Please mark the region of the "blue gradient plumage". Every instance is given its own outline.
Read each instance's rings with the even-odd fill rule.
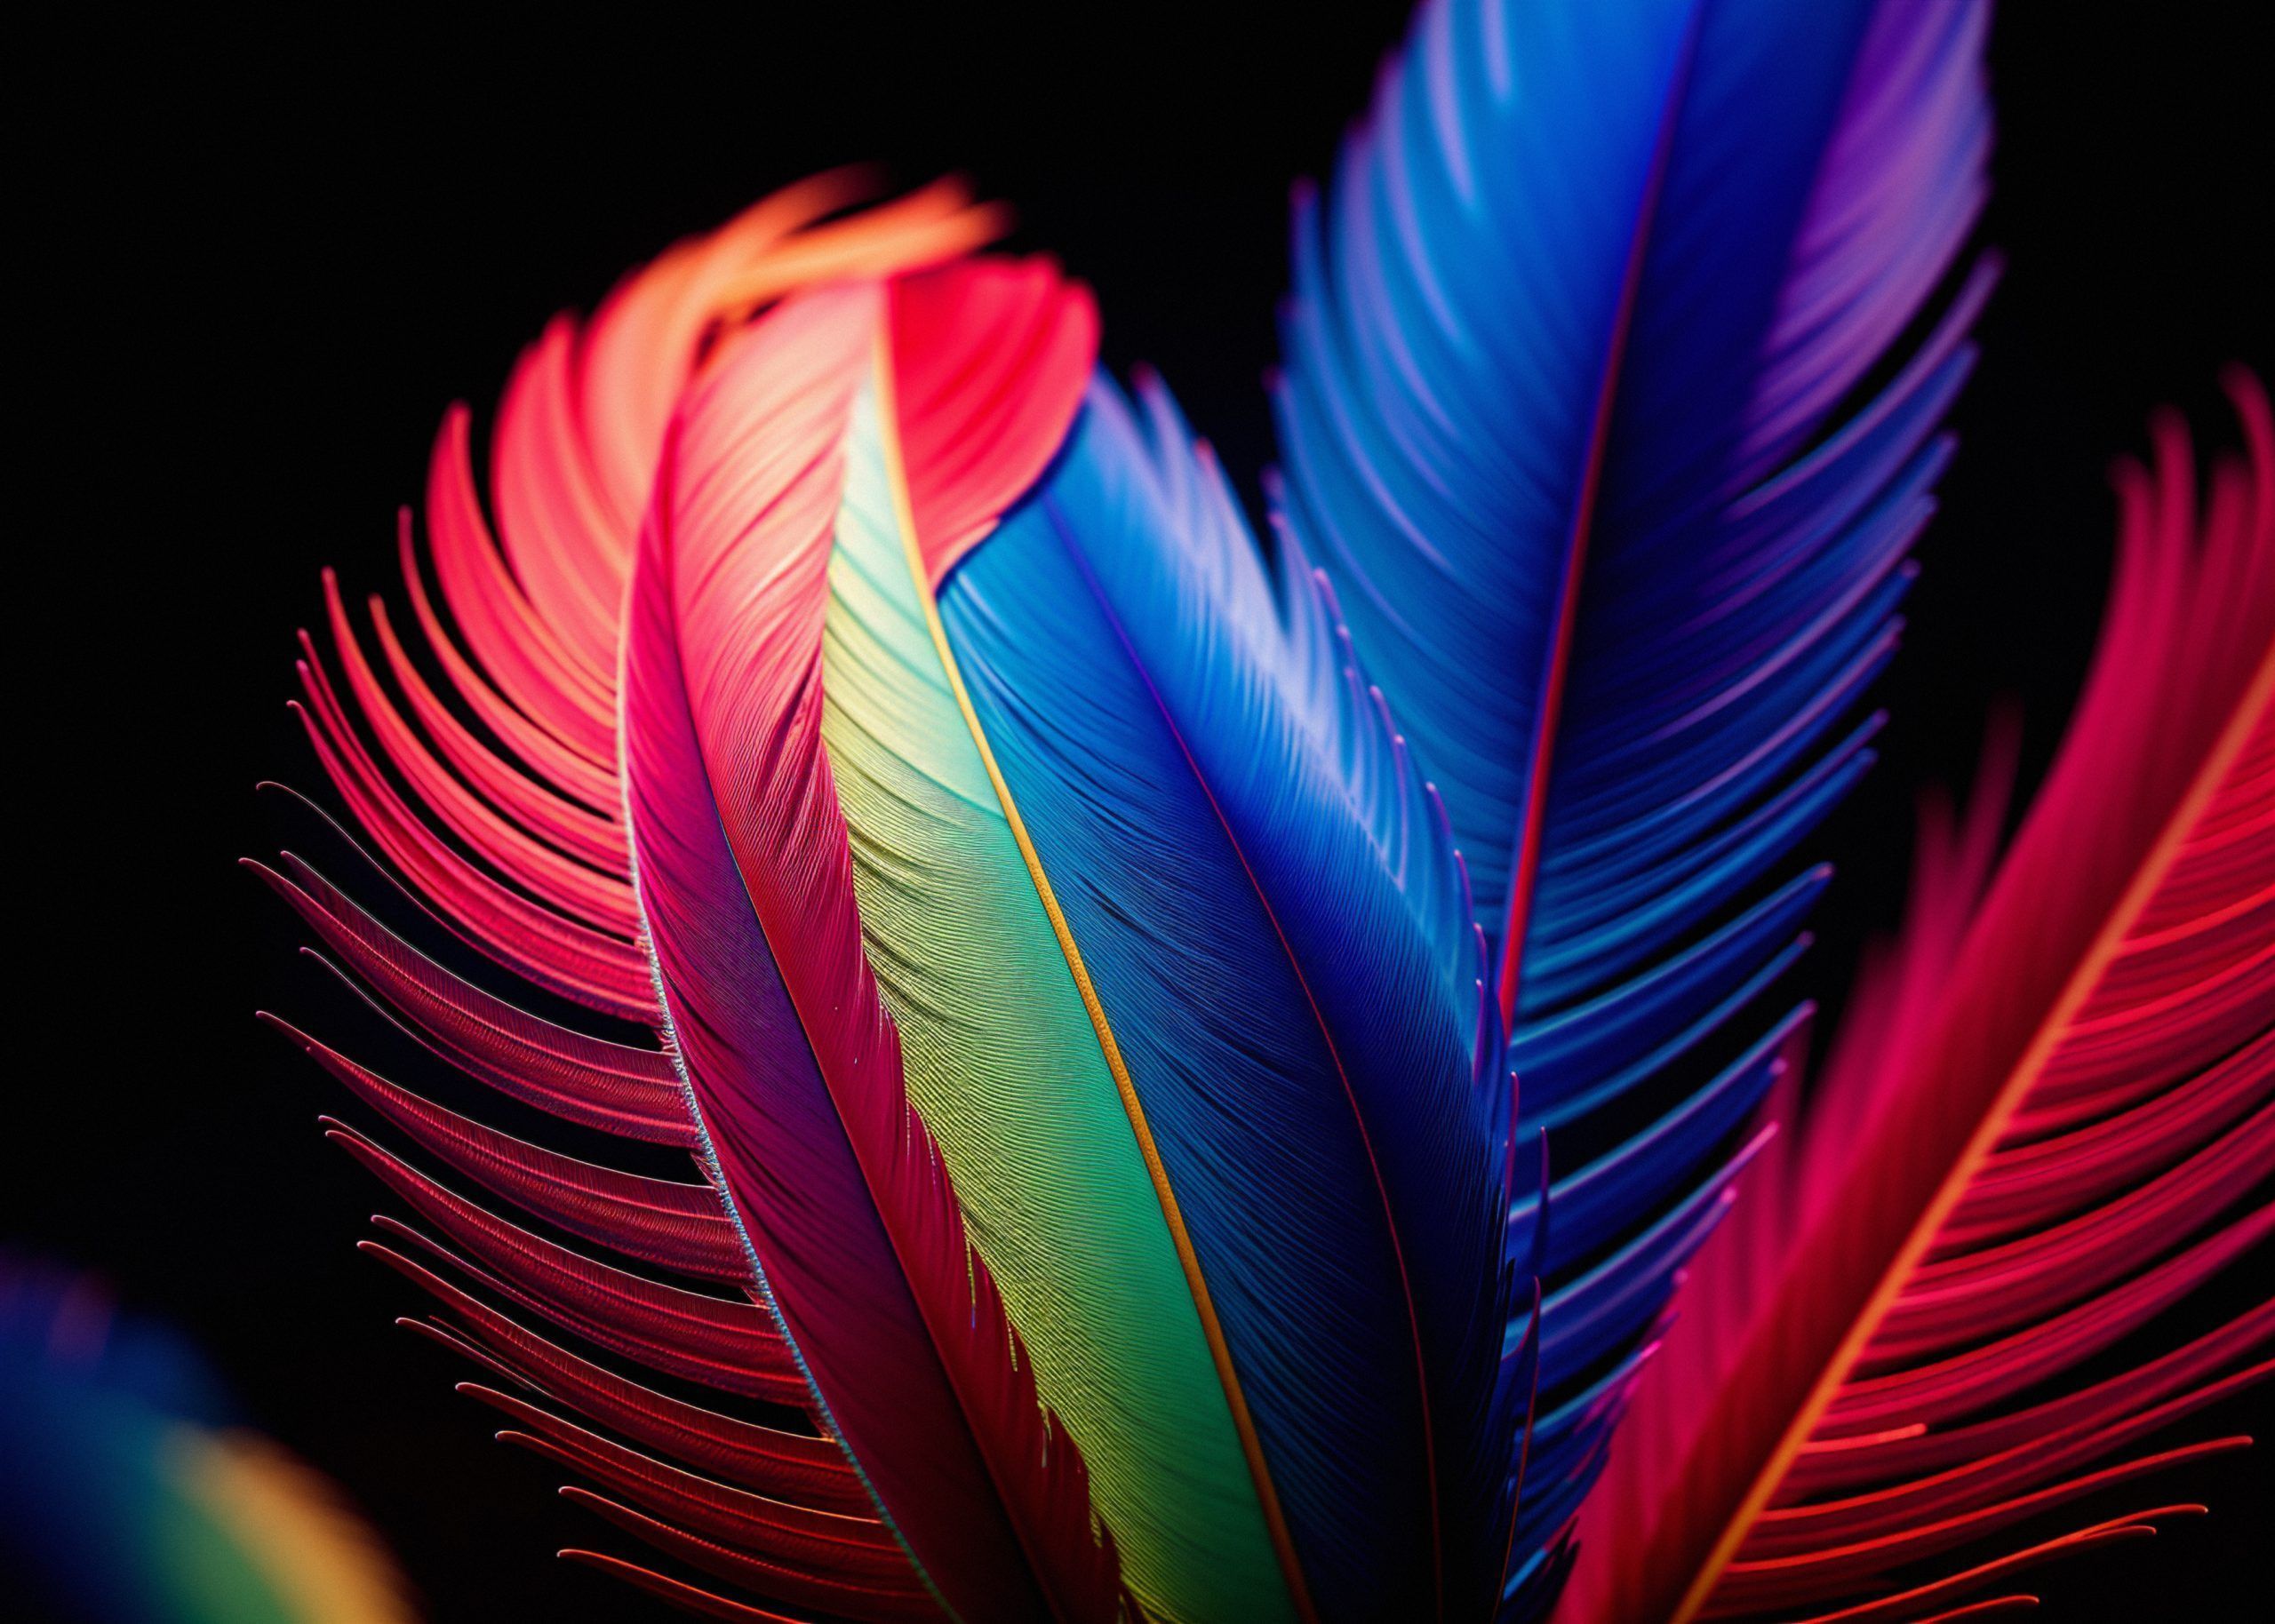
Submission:
[[[1438,0],[1425,8],[1322,195],[1299,195],[1278,411],[1284,524],[1332,579],[1356,649],[1443,800],[1494,951],[1523,1129],[1551,1128],[1558,1172],[1540,1379],[1555,1413],[1649,1332],[1677,1270],[1713,1226],[1743,1134],[1792,1025],[1760,1008],[1807,942],[1801,927],[1828,872],[1780,872],[1870,763],[1879,723],[1857,702],[1895,649],[1908,558],[1951,448],[1936,429],[1971,365],[1966,335],[1992,272],[1951,273],[1983,198],[1990,126],[1979,60],[1988,5],[1969,1],[1612,0],[1515,5]],[[1592,1473],[1614,1395],[1543,1456],[1555,1470]]]
[[[1224,486],[1156,388],[1138,416],[1101,380],[1053,471],[943,585],[941,613],[987,736],[1096,982],[1189,1230],[1313,1596],[1329,1617],[1373,1617],[1436,1588],[1487,1595],[1505,1533],[1505,1477],[1516,1425],[1484,1331],[1507,1312],[1494,1213],[1505,1198],[1509,1095],[1497,1023],[1484,1003],[1484,963],[1441,818],[1346,659],[1326,600],[1296,560],[1273,572]]]

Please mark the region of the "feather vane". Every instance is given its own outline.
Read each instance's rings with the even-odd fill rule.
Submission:
[[[1043,485],[947,581],[942,615],[983,722],[1106,1008],[1192,1243],[1309,1587],[1329,1615],[1361,1617],[1484,1595],[1506,1533],[1500,1465],[1510,1445],[1487,1330],[1503,1316],[1495,1246],[1504,1188],[1507,1091],[1479,954],[1441,816],[1351,669],[1329,601],[1297,560],[1272,577],[1225,488],[1156,386],[1136,415],[1114,388],[1096,384],[1072,442]]]
[[[1333,578],[1355,644],[1444,803],[1473,879],[1520,1087],[1519,1142],[1584,1158],[1552,1181],[1574,1224],[1551,1238],[1539,1382],[1554,1402],[1646,1339],[1674,1277],[1725,1211],[1742,1121],[1784,1070],[1791,1023],[1752,1010],[1807,943],[1802,924],[1829,871],[1776,880],[1777,867],[1871,766],[1879,719],[1851,714],[1893,649],[1915,538],[1950,450],[1936,428],[1971,365],[1966,331],[1990,286],[1988,267],[1945,286],[1982,198],[1988,129],[1980,64],[1985,4],[1663,3],[1509,7],[1442,0],[1425,5],[1323,196],[1298,195],[1280,418],[1284,521]],[[1543,1607],[1560,1569],[1546,1560],[1518,1616]],[[1529,1245],[1533,1206],[1511,1209],[1512,1253]],[[1592,1472],[1603,1452],[1577,1446],[1555,1459]],[[1580,1431],[1592,1437],[1618,1413],[1614,1393]]]
[[[2255,380],[2231,378],[2247,455],[2219,464],[2200,512],[2185,430],[2160,418],[2154,470],[2121,466],[2119,569],[2095,665],[2055,766],[2006,855],[1995,860],[2009,760],[1997,751],[1965,820],[1930,816],[1905,936],[1869,974],[1794,1145],[1765,1159],[1732,1225],[1699,1265],[1661,1376],[1645,1381],[1569,1598],[1573,1616],[1604,1620],[1803,1610],[1828,1618],[1907,1616],[2071,1548],[2156,1520],[2152,1510],[1847,1607],[1915,1564],[2081,1497],[2246,1440],[2229,1438],[2131,1454],[2148,1437],[2269,1373],[2270,1305],[2090,1384],[2013,1407],[2143,1328],[2210,1277],[2265,1242],[2275,1215],[2256,1196],[2275,1167],[2275,1032],[2267,1021],[2275,962],[2275,430]]]

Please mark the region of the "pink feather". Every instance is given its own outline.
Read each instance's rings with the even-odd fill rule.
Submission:
[[[1583,1549],[1563,1617],[1629,1620],[1838,1605],[1901,1567],[2076,1497],[2239,1440],[2219,1440],[2088,1469],[2270,1369],[2275,1305],[2084,1390],[2015,1411],[2004,1407],[2122,1338],[2268,1236],[2275,1208],[2235,1209],[2275,1170],[2275,426],[2255,380],[2231,377],[2248,457],[2217,464],[2200,513],[2188,441],[2176,418],[2158,419],[2154,471],[2122,466],[2117,583],[2089,682],[2053,772],[2003,858],[1996,856],[2013,749],[2002,739],[1963,820],[1930,807],[1905,935],[1864,978],[1818,1092],[1753,1169],[1730,1222],[1698,1262],[1582,1528]],[[2033,1560],[2135,1532],[2161,1513],[2143,1512],[1830,1618],[1905,1617]]]

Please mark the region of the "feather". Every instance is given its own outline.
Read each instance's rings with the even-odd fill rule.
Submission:
[[[1095,1540],[1081,1454],[1048,1436],[1057,1422],[1036,1405],[1034,1371],[1010,1333],[990,1266],[970,1261],[955,1200],[930,1134],[911,1111],[900,1036],[864,956],[844,822],[823,746],[822,636],[834,560],[845,556],[863,426],[871,459],[879,448],[872,355],[881,346],[883,299],[873,284],[802,298],[761,322],[688,400],[667,451],[635,583],[625,669],[625,768],[637,881],[675,1054],[706,1132],[706,1155],[762,1271],[769,1301],[823,1410],[929,1581],[958,1613],[1110,1618],[1117,1602],[1113,1547]]]
[[[419,1214],[368,1248],[443,1305],[419,1329],[530,1394],[468,1389],[519,1422],[512,1437],[607,1488],[583,1503],[675,1558],[773,1599],[865,1615],[1109,1617],[1130,1593],[1161,1619],[1477,1614],[1506,1569],[1537,1336],[1505,1359],[1512,1093],[1483,952],[1444,816],[1355,665],[1331,595],[1293,550],[1272,564],[1157,388],[1140,419],[1092,367],[1088,297],[1040,263],[977,262],[808,292],[722,331],[751,251],[738,225],[627,283],[584,337],[547,335],[515,376],[492,479],[506,549],[491,544],[454,416],[438,449],[429,509],[437,578],[479,663],[456,658],[404,534],[412,604],[458,696],[438,697],[375,608],[376,662],[328,576],[327,612],[343,684],[304,639],[302,719],[377,857],[450,927],[545,991],[657,1028],[659,1047],[608,1039],[518,1009],[428,959],[298,856],[259,868],[374,1005],[458,1070],[573,1125],[692,1150],[698,1182],[640,1176],[504,1134],[270,1020],[427,1156],[628,1270],[493,1214],[345,1123],[328,1132]],[[646,1389],[499,1315],[480,1292],[667,1376],[807,1413],[843,1456]],[[615,345],[625,322],[675,334],[682,375],[669,426],[603,432],[656,392],[655,358]],[[654,435],[659,470],[641,541],[626,555],[610,447]],[[918,263],[962,225],[880,211],[848,225]],[[745,1604],[639,1569],[634,1581],[720,1610]],[[531,1402],[546,1397],[610,1427],[630,1448]],[[606,702],[621,762],[604,760],[590,729]],[[641,1267],[742,1293],[742,1303],[649,1277]],[[843,1537],[815,1544],[814,1517],[845,1519]]]
[[[1484,1605],[1505,1547],[1510,1418],[1484,1329],[1507,1315],[1497,1254],[1509,1096],[1494,1023],[1481,1007],[1483,969],[1441,818],[1352,671],[1328,601],[1297,559],[1271,574],[1227,490],[1157,386],[1147,386],[1141,419],[1110,385],[1097,383],[1062,458],[1042,484],[946,581],[941,615],[979,719],[1104,1008],[1198,1263],[1310,1595],[1329,1617],[1473,1614]]]
[[[1483,957],[1443,816],[1354,665],[1330,595],[1293,553],[1274,570],[1158,391],[1140,424],[1090,369],[1095,317],[1047,266],[989,262],[799,293],[744,330],[718,327],[751,248],[738,225],[627,283],[583,338],[549,333],[515,374],[493,474],[506,549],[491,543],[454,415],[437,450],[429,511],[437,580],[479,663],[456,657],[403,531],[412,604],[457,697],[436,696],[376,607],[377,661],[326,577],[336,669],[304,639],[302,720],[380,865],[451,929],[545,991],[657,1028],[659,1047],[603,1038],[519,1009],[430,960],[298,856],[258,869],[375,1006],[459,1071],[573,1125],[693,1151],[697,1182],[641,1176],[499,1132],[267,1017],[383,1119],[452,1171],[627,1269],[496,1215],[345,1123],[327,1130],[430,1227],[384,1219],[373,1253],[443,1305],[419,1329],[531,1396],[474,1384],[523,1442],[606,1487],[583,1502],[670,1556],[772,1599],[865,1616],[1111,1616],[1130,1590],[1161,1619],[1480,1612],[1508,1556],[1520,1416],[1497,1344],[1508,1308],[1509,1084]],[[482,1293],[671,1378],[808,1413],[820,1443],[655,1393],[499,1315]],[[654,394],[658,364],[682,369],[669,426],[653,429],[659,470],[642,541],[626,555],[604,425]],[[959,224],[878,212],[845,226],[919,263]],[[661,309],[677,351],[629,356],[613,334]],[[742,1603],[636,1569],[635,1581],[722,1610]],[[628,1448],[531,1401],[550,1398],[625,1436]],[[603,760],[589,727],[606,702],[621,762]]]
[[[1773,1611],[1844,1618],[1912,1616],[2062,1551],[2155,1522],[2142,1511],[1845,1610],[1899,1572],[2083,1496],[2245,1441],[2224,1438],[2142,1454],[2144,1439],[2274,1369],[2275,1303],[2145,1358],[2138,1343],[2087,1384],[2043,1395],[2265,1238],[2275,1221],[2260,1191],[2275,1168],[2275,421],[2255,379],[2231,377],[2248,455],[2216,465],[2200,513],[2185,430],[2160,418],[2153,471],[2121,466],[2118,576],[2092,672],[2055,767],[2004,856],[1994,863],[2012,744],[1995,747],[1972,809],[1958,823],[1930,808],[1905,935],[1865,975],[1820,1088],[1800,1113],[1799,1142],[1763,1160],[1731,1225],[1694,1271],[1664,1361],[1645,1379],[1602,1496],[1591,1509],[1568,1616],[1608,1621]]]
[[[416,1209],[434,1235],[382,1218],[390,1243],[365,1247],[435,1297],[445,1315],[417,1328],[488,1366],[518,1390],[594,1418],[639,1447],[629,1449],[493,1388],[475,1394],[512,1410],[521,1438],[622,1496],[595,1507],[669,1553],[774,1598],[861,1618],[937,1612],[946,1585],[967,1615],[1030,1612],[1107,1618],[1119,1606],[1111,1543],[1098,1543],[1077,1453],[1050,1429],[1001,1318],[988,1331],[985,1277],[968,1269],[952,1197],[909,1118],[901,1214],[930,1230],[932,1305],[963,1326],[961,1373],[988,1387],[995,1452],[1030,1525],[1016,1531],[967,1437],[960,1485],[917,1497],[906,1524],[880,1509],[893,1456],[854,1461],[751,1248],[745,1191],[727,1186],[675,1047],[624,1042],[525,1012],[428,959],[297,856],[259,872],[316,932],[352,985],[443,1060],[515,1100],[582,1127],[697,1151],[701,1178],[676,1182],[573,1159],[424,1099],[281,1022],[272,1022],[424,1151],[552,1228],[632,1263],[624,1269],[494,1215],[345,1124],[329,1134]],[[399,883],[451,929],[543,991],[666,1030],[617,764],[627,598],[650,481],[691,385],[720,372],[740,321],[812,278],[886,274],[950,257],[994,231],[996,219],[946,187],[836,220],[864,182],[843,173],[794,187],[627,280],[585,329],[557,322],[515,370],[491,469],[503,552],[474,492],[464,412],[447,418],[433,466],[427,511],[435,577],[471,659],[443,625],[403,521],[403,563],[417,620],[451,691],[437,696],[375,602],[376,664],[328,577],[326,607],[344,688],[304,638],[302,716],[328,773]],[[725,1395],[808,1412],[812,1433],[750,1421],[650,1389],[527,1330],[474,1294],[502,1299],[609,1354]],[[896,1444],[918,1461],[962,1415],[951,1402]],[[743,1605],[619,1561],[611,1569],[703,1605]],[[1016,493],[963,483],[963,524]],[[644,706],[643,751],[688,748]],[[922,1370],[900,1372],[900,1399],[922,1416]],[[635,667],[648,673],[675,648],[651,635]],[[889,1275],[842,1283],[882,1296]],[[641,1270],[716,1284],[690,1290]]]
[[[12,1608],[27,1617],[84,1619],[110,1624],[403,1624],[413,1616],[404,1584],[384,1545],[340,1498],[338,1487],[241,1422],[204,1362],[166,1326],[117,1311],[98,1283],[21,1257],[0,1254],[0,1565]]]
[[[1735,1127],[1782,1072],[1786,1024],[1751,1011],[1806,944],[1800,926],[1828,871],[1775,882],[1778,866],[1868,768],[1879,718],[1850,715],[1893,647],[1912,545],[1950,449],[1936,428],[1971,365],[1965,333],[1990,284],[1987,266],[1948,285],[1983,196],[1989,127],[1979,64],[1988,4],[1675,0],[1517,5],[1431,0],[1343,151],[1325,199],[1299,192],[1278,410],[1284,524],[1332,577],[1356,647],[1444,802],[1496,953],[1496,984],[1521,1087],[1520,1139],[1548,1127],[1572,1224],[1553,1247],[1540,1381],[1553,1397],[1599,1373],[1587,1365],[1647,1334],[1669,1281],[1718,1216]],[[1576,1287],[1591,1257],[1619,1260],[1585,1294]],[[1524,1246],[1530,1210],[1512,1211],[1511,1247]]]

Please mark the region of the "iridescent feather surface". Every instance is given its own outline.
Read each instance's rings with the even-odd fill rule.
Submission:
[[[515,367],[478,478],[467,410],[444,418],[395,609],[324,583],[329,649],[306,638],[299,711],[363,857],[254,864],[373,1007],[450,1066],[622,1161],[571,1156],[435,1103],[275,1018],[359,1103],[329,1134],[400,1198],[367,1247],[433,1301],[411,1329],[474,1363],[468,1392],[643,1554],[563,1553],[707,1616],[1180,1620],[1937,1615],[2008,1603],[2003,1549],[1928,1580],[1889,1578],[2166,1458],[2101,1461],[2263,1371],[2264,1311],[2067,1395],[2046,1387],[2262,1238],[2269,1164],[2271,468],[2264,399],[2239,382],[2247,452],[2196,499],[2176,430],[2127,490],[2127,540],[2102,663],[2059,768],[1995,866],[2000,795],[1929,842],[1905,944],[1865,978],[1821,1081],[1807,1079],[1811,1011],[1782,990],[1830,871],[1806,865],[1810,832],[1872,764],[1871,679],[1887,662],[1992,267],[1969,250],[1990,141],[1978,0],[1447,0],[1425,6],[1325,191],[1299,197],[1268,541],[1161,383],[1106,374],[1090,295],[1047,261],[984,253],[1003,220],[947,184],[877,205],[853,173],[802,182],[627,277],[588,320],[558,319]],[[449,968],[379,916],[486,955],[503,977]],[[2044,1547],[2129,1538],[2144,1510]]]
[[[1868,768],[1880,721],[1863,696],[1895,649],[1911,548],[1952,447],[1937,426],[1970,368],[1967,330],[1992,274],[1960,253],[1984,195],[1989,125],[1981,57],[1987,5],[1661,1],[1501,5],[1427,4],[1322,195],[1300,195],[1280,408],[1284,524],[1327,568],[1362,661],[1441,795],[1473,880],[1519,1083],[1520,1191],[1550,1182],[1537,1377],[1543,1408],[1519,1539],[1537,1565],[1514,1573],[1508,1604],[1529,1617],[1560,1583],[1571,1525],[1680,1271],[1715,1225],[1758,1139],[1740,1130],[1802,1047],[1808,1012],[1780,991],[1830,870],[1804,866],[1796,848]],[[1511,1209],[1512,1257],[1539,1245],[1529,1194]]]
[[[299,858],[267,873],[351,971],[449,1059],[527,1104],[695,1156],[689,1182],[635,1178],[507,1138],[301,1039],[448,1174],[441,1182],[349,1127],[333,1133],[427,1220],[373,1246],[443,1299],[450,1337],[557,1403],[632,1436],[625,1445],[486,1386],[533,1445],[603,1478],[604,1513],[758,1595],[855,1615],[1297,1617],[1426,1604],[1457,1581],[1484,1607],[1506,1547],[1518,1413],[1492,1331],[1508,1317],[1509,1083],[1457,858],[1308,572],[1270,570],[1224,483],[1155,388],[1136,407],[1093,370],[1090,299],[1045,264],[980,259],[922,268],[973,217],[898,205],[807,233],[911,268],[888,276],[779,276],[786,296],[746,323],[735,306],[776,257],[800,269],[825,255],[740,224],[642,273],[576,338],[557,328],[516,377],[493,478],[500,533],[577,526],[580,569],[609,569],[625,611],[580,658],[567,618],[604,599],[564,574],[548,614],[490,535],[468,483],[461,417],[445,426],[428,514],[434,575],[481,665],[456,657],[404,535],[415,608],[462,690],[528,724],[518,762],[466,729],[449,769],[395,706],[336,591],[332,623],[347,699],[313,646],[303,672],[311,738],[370,839],[457,931],[551,993],[652,1026],[651,1045],[609,1040],[519,1013],[417,954]],[[678,368],[676,405],[647,423],[658,470],[645,516],[610,529],[600,434],[524,443],[506,429],[640,396],[608,366]],[[634,1385],[465,1295],[467,1278],[585,1344],[791,1415],[769,1430]],[[615,330],[632,321],[681,335],[679,351],[616,362]],[[503,495],[573,480],[587,498],[543,520]],[[529,1230],[467,1198],[481,1184],[546,1226]],[[590,728],[613,712],[621,756],[609,760]],[[417,668],[376,619],[399,685]]]

